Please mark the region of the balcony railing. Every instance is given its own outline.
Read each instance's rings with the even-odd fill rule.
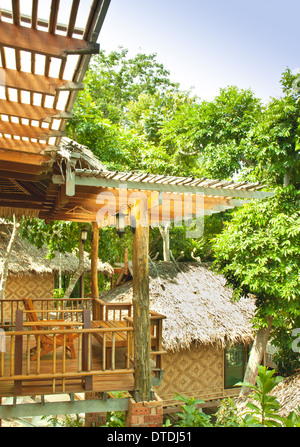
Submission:
[[[5,328],[5,345],[0,354],[0,396],[30,394],[49,394],[98,390],[110,391],[120,389],[133,389],[134,359],[134,346],[132,308],[131,303],[105,303],[100,300],[82,299],[62,300],[58,302],[51,300],[32,300],[38,317],[38,322],[28,321],[29,311],[24,310],[22,301],[7,300],[0,303],[2,329]],[[157,378],[161,377],[162,365],[162,321],[164,317],[152,311],[150,318],[151,355],[153,376]],[[45,337],[51,341],[51,349],[45,353],[44,345]],[[91,307],[101,320],[92,319]],[[73,341],[71,350],[69,340]],[[114,388],[110,387],[115,380]]]

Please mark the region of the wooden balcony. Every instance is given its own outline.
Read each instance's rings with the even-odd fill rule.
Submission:
[[[134,391],[134,359],[132,305],[128,303],[105,303],[97,299],[85,299],[61,300],[57,303],[52,300],[32,300],[39,322],[28,321],[29,311],[24,308],[22,301],[6,300],[0,303],[0,388],[0,397],[92,392],[127,391]],[[162,322],[163,316],[152,313],[150,317],[151,325],[151,356],[153,381],[156,386],[162,375],[162,357],[163,351],[161,347]],[[49,336],[53,349],[45,353],[43,349],[43,339]],[[73,354],[71,354],[68,343],[72,337]]]

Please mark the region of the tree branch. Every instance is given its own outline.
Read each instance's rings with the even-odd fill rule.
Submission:
[[[0,285],[0,300],[4,300],[5,298],[5,288],[8,274],[8,270],[11,254],[16,240],[19,233],[19,224],[17,219],[16,218],[15,214],[14,213],[13,220],[13,230],[11,234],[10,240],[8,245],[7,248],[2,269]]]

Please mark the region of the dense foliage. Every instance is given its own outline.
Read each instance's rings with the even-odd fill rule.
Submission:
[[[67,126],[68,136],[89,147],[107,168],[117,170],[134,170],[162,174],[256,181],[276,190],[275,197],[267,200],[254,201],[238,210],[205,217],[204,235],[198,239],[186,239],[184,228],[170,228],[171,249],[176,259],[180,254],[185,261],[198,256],[203,260],[215,260],[218,268],[236,289],[236,293],[256,294],[259,312],[256,321],[258,327],[265,324],[269,316],[274,316],[273,337],[279,346],[285,329],[291,331],[300,318],[297,303],[299,296],[299,181],[300,95],[296,76],[288,69],[282,74],[282,97],[272,99],[264,106],[250,89],[243,90],[231,85],[222,89],[213,101],[206,101],[181,90],[179,84],[171,81],[169,73],[154,55],[139,54],[130,58],[127,50],[121,49],[108,54],[102,51],[93,60],[85,80],[85,90],[79,93],[74,109],[74,117]],[[80,228],[77,224],[55,222],[47,226],[37,220],[23,225],[22,234],[39,245],[46,242],[50,250],[69,251],[77,247]],[[129,230],[121,241],[113,229],[101,230],[99,252],[103,261],[122,262],[125,245],[131,251],[131,234]],[[158,228],[150,231],[150,252],[152,257],[159,253],[158,259],[162,259],[162,241]],[[281,364],[289,368],[298,363],[294,360],[281,359]]]

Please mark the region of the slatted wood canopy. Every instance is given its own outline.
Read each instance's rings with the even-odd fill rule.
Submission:
[[[73,0],[65,1],[53,0],[33,1],[11,0],[11,10],[0,8],[0,117],[0,214],[5,217],[15,214],[39,217],[48,220],[97,221],[100,226],[113,224],[113,218],[136,191],[142,191],[147,196],[153,224],[175,220],[185,214],[196,216],[200,205],[206,215],[243,204],[239,199],[262,198],[269,194],[258,191],[262,187],[257,184],[223,182],[216,180],[172,177],[128,172],[122,173],[106,171],[94,157],[74,143],[64,138],[66,122],[72,115],[72,110],[78,91],[83,88],[83,81],[91,56],[99,51],[98,37],[111,0]],[[203,200],[199,206],[200,195]]]
[[[83,81],[91,56],[99,52],[98,37],[111,0],[9,0],[0,2],[0,117],[0,209],[2,215],[7,216],[13,213],[38,216],[41,211],[48,212],[54,205],[59,188],[51,187],[51,176],[56,170],[56,154],[60,146],[61,139],[65,134],[66,121],[72,116],[72,110],[78,91],[83,89]]]

